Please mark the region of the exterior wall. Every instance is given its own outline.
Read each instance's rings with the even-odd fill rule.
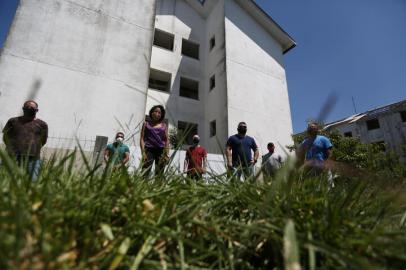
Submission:
[[[203,72],[205,64],[203,53],[206,49],[207,44],[204,39],[205,35],[205,21],[192,7],[183,0],[158,0],[157,5],[155,24],[156,28],[170,33],[175,36],[174,45],[174,50],[170,51],[159,47],[153,46],[152,51],[151,68],[167,72],[172,74],[170,93],[149,89],[148,92],[147,105],[145,111],[146,115],[153,105],[160,104],[165,105],[170,126],[175,127],[179,121],[194,123],[198,124],[198,133],[204,133],[204,110],[203,105],[204,79]],[[199,100],[192,99],[179,96],[179,85],[181,76],[199,81]],[[198,60],[181,55],[183,37],[200,45],[199,53],[200,55]]]
[[[347,132],[351,132],[353,137],[359,137],[360,131],[360,129],[357,124],[353,123],[351,124],[338,126],[337,129],[342,135]]]
[[[276,148],[281,154],[285,153],[282,147],[293,144],[291,137],[292,131],[291,118],[285,72],[283,64],[283,55],[281,45],[233,0],[225,0],[225,11],[226,60],[227,77],[228,109],[228,131],[229,135],[236,133],[237,124],[241,121],[247,122],[249,135],[254,137],[262,154],[266,152],[266,144],[271,141],[280,146]]]
[[[207,65],[205,71],[204,80],[205,104],[207,104],[205,107],[206,129],[205,136],[207,139],[206,145],[210,153],[223,153],[228,135],[227,93],[226,76],[225,46],[224,5],[224,0],[219,0],[212,10],[207,19],[207,23],[205,39],[207,43],[214,35],[215,39],[215,47],[210,51],[209,47],[204,51],[207,55]],[[210,122],[214,120],[216,121],[216,136],[210,137]],[[215,74],[215,81],[216,85],[214,89],[210,90],[210,78]]]
[[[116,1],[88,0],[21,0],[11,29],[0,59],[0,89],[1,93],[0,104],[0,127],[4,126],[8,118],[20,114],[23,101],[29,98],[35,99],[39,104],[39,117],[47,122],[51,133],[67,137],[93,137],[97,135],[114,136],[115,132],[128,125],[124,132],[139,134],[133,130],[144,116],[155,8],[154,0],[128,0]]]
[[[402,122],[402,120],[399,111],[406,110],[406,102],[404,106],[399,108],[395,111],[379,114],[372,116],[368,116],[352,124],[343,124],[336,127],[337,130],[342,134],[348,131],[352,131],[354,137],[358,137],[362,143],[367,143],[384,142],[388,150],[392,150],[402,157],[405,157],[406,155],[402,148],[402,145],[406,145],[406,122]],[[366,121],[375,118],[379,119],[380,127],[381,128],[368,131]]]
[[[202,16],[184,0],[159,0],[157,6],[155,28],[171,33],[175,36],[173,52],[154,46],[152,50],[151,68],[171,73],[172,77],[170,93],[149,89],[146,110],[146,115],[152,105],[159,104],[165,105],[169,121],[171,126],[177,126],[178,120],[198,124],[198,132],[201,137],[201,143],[212,153],[222,153],[227,135],[226,93],[224,35],[224,4],[223,0],[219,0],[206,19]],[[199,81],[199,100],[190,99],[179,96],[179,83],[182,76]],[[182,38],[188,39],[199,44],[199,60],[181,55]],[[209,123],[216,119],[217,131],[216,137],[210,137]],[[209,81],[212,74],[216,74],[216,88],[209,92]],[[210,52],[209,45],[210,38],[214,35],[216,39],[216,46]]]
[[[208,175],[206,175],[207,177],[211,174],[216,175],[226,174],[226,169],[225,162],[223,156],[219,154],[213,154],[209,153],[207,157],[207,171]],[[172,149],[170,152],[172,159],[169,166],[171,168],[167,168],[167,170],[177,173],[184,173],[184,162],[186,154],[186,151],[182,150],[179,150],[175,152]],[[142,155],[141,156],[141,151],[140,147],[136,146],[130,146],[130,152],[129,171],[133,172],[140,168]]]
[[[292,132],[289,104],[281,45],[244,10],[233,0],[208,1],[199,13],[189,0],[123,0],[119,1],[85,0],[21,0],[11,31],[0,59],[0,128],[10,118],[20,113],[23,101],[32,97],[39,102],[40,108],[39,118],[48,122],[51,133],[58,137],[82,137],[89,138],[99,135],[113,137],[116,131],[123,129],[127,136],[134,135],[132,141],[138,143],[139,127],[150,107],[156,104],[163,104],[167,109],[167,117],[172,127],[180,121],[196,123],[202,139],[201,143],[212,153],[222,153],[227,136],[235,134],[238,121],[248,122],[249,134],[256,139],[262,153],[266,153],[266,143],[272,141],[284,146],[292,143],[290,136]],[[149,68],[165,71],[172,74],[170,93],[148,89]],[[181,75],[199,81],[199,101],[179,96],[179,83]],[[173,52],[152,45],[154,27],[175,35]],[[182,37],[200,44],[200,61],[181,55]],[[210,123],[216,119],[217,133],[215,137],[210,137]],[[209,82],[212,74],[216,74],[216,87],[210,91]],[[216,46],[210,52],[209,43],[212,36],[216,39]]]

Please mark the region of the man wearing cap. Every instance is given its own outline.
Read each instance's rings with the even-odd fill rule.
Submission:
[[[252,137],[246,135],[247,131],[247,124],[244,122],[240,122],[237,129],[238,133],[234,135],[229,137],[226,146],[226,153],[227,165],[229,172],[235,172],[239,179],[243,173],[245,179],[254,174],[253,173],[253,168],[259,157],[259,153],[257,145],[255,141]],[[254,156],[252,156],[252,151],[254,152]]]
[[[281,167],[282,163],[282,158],[279,154],[275,153],[275,148],[274,143],[271,142],[267,144],[268,153],[263,156],[262,157],[262,170],[265,176],[274,176],[276,171]]]
[[[11,118],[7,122],[3,130],[3,140],[6,146],[7,151],[10,156],[15,158],[18,164],[26,166],[28,174],[33,181],[37,180],[41,164],[40,158],[41,148],[46,144],[48,136],[48,128],[47,123],[35,117],[38,111],[38,103],[32,100],[29,100],[23,103],[23,116]]]
[[[114,143],[107,145],[104,155],[104,159],[106,163],[112,162],[111,163],[111,165],[115,167],[113,168],[117,168],[123,166],[124,166],[128,163],[129,159],[130,153],[129,147],[125,144],[123,143],[124,139],[124,133],[119,131],[116,135]]]
[[[197,135],[193,135],[193,145],[189,147],[190,148],[186,151],[186,155],[184,165],[185,170],[187,174],[190,178],[198,180],[198,179],[202,179],[203,175],[206,171],[207,161],[207,152],[204,147],[202,147],[199,143],[201,138]]]

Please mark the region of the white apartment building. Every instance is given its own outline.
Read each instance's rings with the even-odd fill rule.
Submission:
[[[134,141],[138,145],[140,124],[152,105],[161,104],[165,106],[170,127],[181,129],[192,126],[192,131],[201,135],[201,143],[212,153],[221,153],[228,136],[235,134],[238,122],[245,121],[248,126],[248,134],[254,137],[262,152],[266,152],[266,145],[270,140],[282,146],[291,145],[292,125],[283,55],[295,46],[294,40],[253,1],[249,0],[21,0],[0,58],[0,129],[9,118],[18,115],[24,100],[32,98],[39,102],[40,111],[38,116],[48,123],[52,135],[88,137],[99,135],[113,137],[116,131],[123,130],[127,135],[132,134]]]

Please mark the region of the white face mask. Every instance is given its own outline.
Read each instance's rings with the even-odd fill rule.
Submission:
[[[123,142],[123,138],[122,137],[118,137],[117,139],[116,137],[116,142],[120,144]]]

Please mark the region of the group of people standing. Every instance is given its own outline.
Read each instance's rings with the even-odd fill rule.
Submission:
[[[14,158],[19,165],[24,165],[33,180],[37,179],[40,167],[40,156],[41,148],[46,144],[48,136],[48,128],[47,123],[35,117],[38,111],[38,104],[32,100],[28,100],[23,105],[23,116],[10,118],[3,129],[3,139],[9,156]],[[142,125],[140,140],[140,144],[142,156],[142,167],[145,175],[149,175],[153,164],[155,164],[155,175],[162,175],[165,167],[169,161],[169,150],[170,146],[168,132],[168,127],[164,120],[166,112],[162,105],[156,105],[150,109],[149,116]],[[254,138],[247,135],[247,126],[246,122],[239,122],[237,129],[237,134],[230,136],[227,141],[225,150],[228,172],[239,178],[243,176],[246,179],[253,175],[253,169],[259,158],[259,150]],[[326,169],[329,157],[331,157],[332,145],[328,138],[318,134],[318,127],[316,123],[310,123],[307,130],[308,136],[297,149],[298,160],[303,162],[305,167],[317,172],[321,172]],[[193,144],[187,149],[184,164],[184,170],[190,178],[201,179],[207,168],[207,151],[200,143],[200,138],[196,133],[193,137]],[[114,143],[107,145],[104,154],[104,160],[114,168],[125,167],[129,161],[130,155],[129,147],[124,144],[124,132],[117,132]],[[275,152],[275,146],[272,142],[267,145],[268,153],[262,156],[262,170],[265,175],[273,176],[282,164],[282,157]]]
[[[168,127],[164,121],[166,112],[162,105],[156,105],[151,108],[149,112],[148,119],[143,123],[140,136],[140,145],[142,156],[142,167],[145,175],[149,175],[154,164],[155,166],[155,175],[162,175],[165,167],[168,163],[170,158],[169,155],[170,144],[169,142]],[[207,152],[203,147],[199,145],[200,139],[197,134],[193,136],[193,145],[187,150],[184,164],[185,170],[189,177],[196,179],[201,178],[206,171],[207,161]],[[115,167],[124,166],[128,163],[129,147],[123,144],[124,134],[121,132],[118,132],[114,143],[107,145],[104,155],[104,159],[106,163],[111,162]]]

